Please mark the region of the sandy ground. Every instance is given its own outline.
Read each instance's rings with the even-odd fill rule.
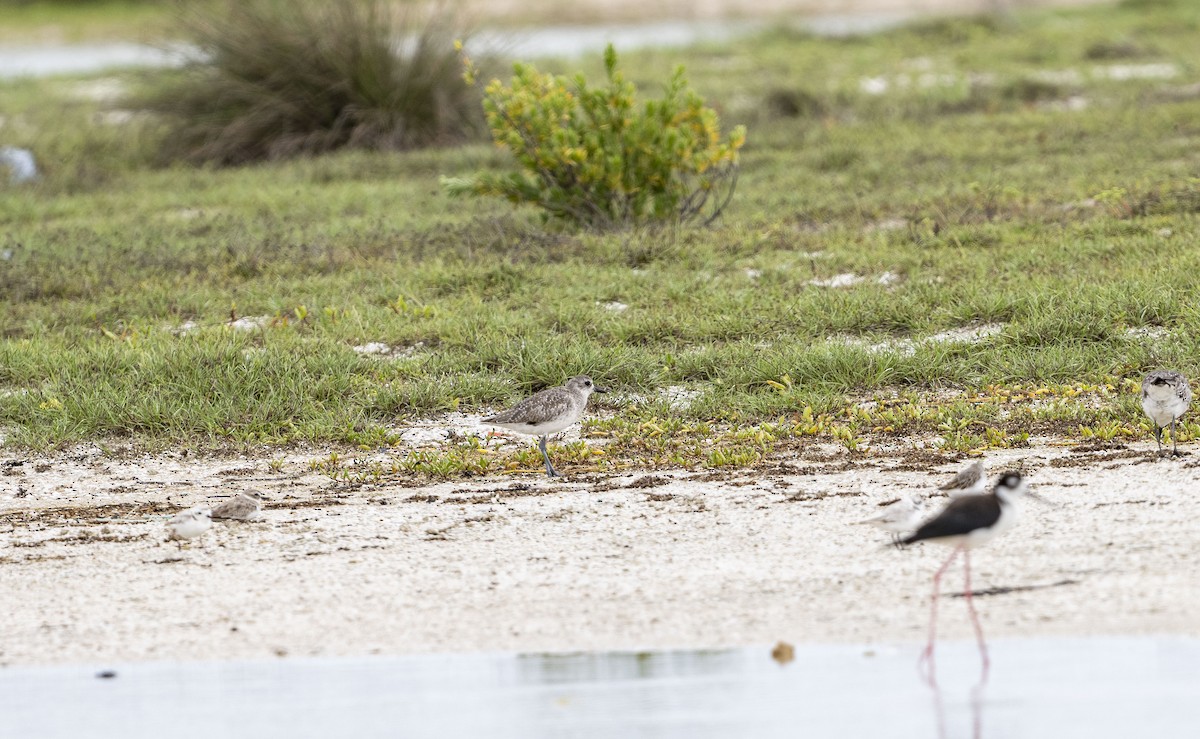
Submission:
[[[933,544],[898,552],[885,546],[885,533],[851,524],[902,492],[931,490],[963,462],[926,451],[864,456],[816,445],[767,469],[741,472],[677,471],[620,475],[576,474],[561,482],[531,474],[482,480],[350,487],[309,472],[304,459],[293,455],[278,473],[263,459],[116,458],[91,447],[48,459],[0,455],[0,602],[5,603],[0,665],[18,664],[483,650],[556,650],[727,646],[775,642],[916,642],[924,638],[929,578],[946,552]],[[1034,448],[989,455],[991,468],[1021,466],[1052,505],[1026,504],[1020,526],[974,555],[976,589],[1029,588],[978,599],[989,636],[1200,633],[1200,457],[1157,458],[1144,447],[1072,447],[1044,443]],[[163,541],[165,517],[182,506],[216,500],[242,489],[260,489],[272,497],[263,523],[220,523],[181,554]],[[942,613],[946,637],[970,636],[962,599],[947,599]],[[957,572],[946,581],[951,592],[962,589]]]

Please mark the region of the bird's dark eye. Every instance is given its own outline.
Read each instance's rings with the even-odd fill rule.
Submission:
[[[584,384],[586,386],[591,386],[591,381],[585,381]]]

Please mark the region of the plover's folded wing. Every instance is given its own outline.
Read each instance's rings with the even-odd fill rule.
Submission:
[[[220,504],[212,510],[212,518],[217,519],[229,518],[232,519],[240,519],[245,518],[251,515],[258,509],[258,505],[253,501],[239,495]]]
[[[485,423],[490,423],[504,425],[511,424],[535,426],[553,422],[572,412],[574,405],[570,393],[562,388],[549,388],[521,401],[511,408],[488,418],[483,419]]]
[[[951,480],[944,485],[940,486],[939,490],[966,490],[978,485],[983,475],[983,467],[982,462],[976,462],[958,472]]]

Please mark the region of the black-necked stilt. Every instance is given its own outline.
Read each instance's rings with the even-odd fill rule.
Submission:
[[[1016,521],[1018,501],[1029,492],[1021,474],[1014,472],[1004,473],[990,493],[960,496],[950,501],[942,511],[919,527],[914,533],[902,540],[905,545],[928,540],[951,545],[955,548],[933,577],[929,639],[921,658],[922,663],[928,662],[930,684],[934,683],[933,653],[936,634],[937,608],[941,578],[960,552],[964,555],[964,594],[983,660],[983,674],[985,679],[990,664],[981,626],[973,604],[970,577],[969,550],[985,543],[1014,525]]]
[[[1178,454],[1177,443],[1176,422],[1188,409],[1191,403],[1192,395],[1187,379],[1181,373],[1171,370],[1158,370],[1149,373],[1144,379],[1142,385],[1142,408],[1155,425],[1155,433],[1159,451],[1162,451],[1162,431],[1166,426],[1170,425],[1173,445],[1172,453]]]
[[[549,459],[546,447],[547,437],[565,429],[580,419],[592,392],[606,393],[607,389],[595,385],[589,376],[581,375],[572,378],[563,386],[545,389],[521,401],[510,409],[482,420],[488,424],[498,426],[523,434],[534,435],[539,438],[538,447],[544,459],[547,474],[550,478],[559,476]]]

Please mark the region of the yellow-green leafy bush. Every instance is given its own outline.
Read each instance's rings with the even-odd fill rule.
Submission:
[[[738,126],[723,142],[716,113],[687,85],[682,66],[670,78],[663,98],[637,106],[635,87],[618,71],[616,53],[610,45],[605,51],[607,86],[590,87],[582,75],[569,78],[542,73],[529,64],[517,63],[509,86],[495,79],[486,87],[484,105],[487,123],[496,145],[513,153],[519,170],[505,173],[480,173],[465,179],[444,178],[443,183],[450,193],[505,197],[515,203],[534,203],[549,215],[594,228],[612,228],[642,223],[701,220],[707,224],[718,216],[735,191],[739,149],[745,141],[745,128]],[[474,71],[468,61],[467,76],[471,80]]]

